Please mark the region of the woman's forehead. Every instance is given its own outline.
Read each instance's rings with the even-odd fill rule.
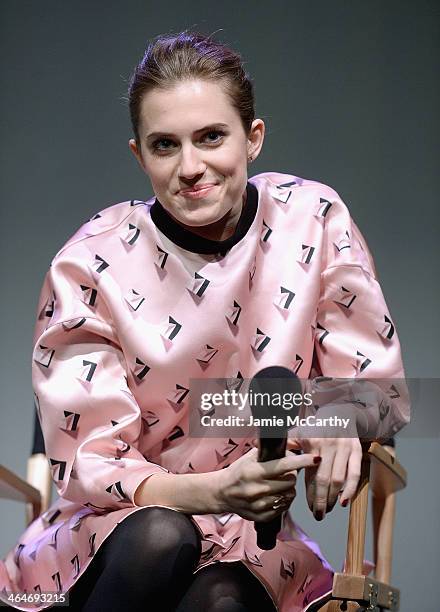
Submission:
[[[211,82],[200,81],[183,81],[169,88],[156,88],[143,95],[140,112],[143,128],[149,131],[173,132],[180,129],[196,131],[208,125],[215,124],[234,125],[240,118],[229,97],[219,84]]]

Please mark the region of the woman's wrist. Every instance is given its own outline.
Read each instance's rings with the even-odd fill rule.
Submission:
[[[178,474],[166,473],[157,473],[150,476],[140,483],[134,495],[135,506],[157,505],[169,506],[184,513],[193,514],[221,513],[225,511],[221,497],[220,472],[215,472]]]

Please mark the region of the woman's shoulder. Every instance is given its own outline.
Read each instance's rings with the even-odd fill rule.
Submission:
[[[125,225],[128,232],[136,216],[139,208],[151,206],[155,198],[151,198],[148,200],[132,199],[112,204],[104,208],[100,209],[95,213],[74,232],[60,248],[55,255],[53,259],[55,260],[67,253],[70,255],[74,251],[80,251],[82,246],[89,246],[85,243],[95,240],[99,240],[99,237],[103,235],[108,236],[108,232],[116,231]],[[76,245],[79,249],[74,249]]]
[[[336,217],[344,224],[351,223],[351,212],[338,191],[331,186],[323,182],[287,173],[270,171],[261,173],[252,177],[248,180],[255,185],[259,191],[260,197],[266,201],[266,205],[270,205],[270,202],[276,202],[286,215],[294,222],[298,215],[310,215],[310,217],[320,217],[327,222]]]
[[[373,260],[364,237],[356,224],[349,208],[340,195],[334,188],[322,182],[282,172],[263,172],[249,179],[258,189],[267,207],[272,209],[272,203],[276,203],[276,214],[279,214],[284,227],[291,227],[293,232],[300,226],[304,236],[304,243],[308,242],[306,236],[313,236],[313,245],[317,248],[317,236],[315,229],[317,221],[322,228],[321,237],[322,248],[326,251],[324,267],[334,264],[356,264],[361,265],[373,275],[376,274]],[[336,251],[337,257],[333,257]]]
[[[298,190],[305,193],[314,192],[324,198],[326,197],[332,200],[342,200],[339,194],[334,188],[327,184],[320,181],[298,176],[293,174],[275,171],[269,171],[257,174],[250,178],[249,181],[264,190],[271,194],[279,195],[287,191]]]

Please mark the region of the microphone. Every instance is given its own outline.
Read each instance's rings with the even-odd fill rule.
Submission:
[[[281,398],[287,393],[291,398],[296,394],[302,395],[301,383],[295,373],[286,367],[278,366],[270,366],[258,371],[250,381],[249,390],[249,398],[254,399],[261,397],[262,401],[256,404],[251,400],[250,405],[253,418],[260,420],[259,433],[259,450],[258,461],[263,462],[284,457],[286,453],[287,439],[287,416],[295,417],[298,413],[298,408],[293,402],[293,408],[285,410],[279,402],[274,402],[275,397]],[[260,549],[269,550],[275,548],[277,535],[281,528],[282,517],[280,515],[268,522],[254,522],[254,526],[257,533],[257,544]],[[255,394],[265,394],[260,397]]]

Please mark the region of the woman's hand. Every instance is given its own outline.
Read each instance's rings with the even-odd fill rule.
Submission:
[[[218,498],[223,512],[233,512],[248,520],[263,522],[268,522],[288,509],[296,495],[295,487],[298,469],[311,467],[320,461],[319,457],[315,459],[312,454],[295,455],[289,453],[283,458],[258,463],[258,449],[253,447],[250,451],[235,461],[231,465],[216,473],[218,480]]]
[[[353,496],[359,483],[362,455],[362,449],[360,441],[356,436],[349,438],[298,438],[288,439],[288,450],[301,449],[305,452],[321,456],[322,460],[318,467],[307,466],[305,470],[305,481],[307,502],[316,519],[321,521],[326,513],[330,512],[336,503],[339,492],[340,494],[340,503],[344,508]]]

